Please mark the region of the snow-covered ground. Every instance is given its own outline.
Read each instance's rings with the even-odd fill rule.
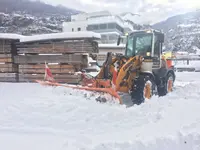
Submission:
[[[200,94],[200,73],[195,73],[177,73],[177,78],[174,92],[160,98],[154,97],[149,101],[141,105],[128,108],[117,104],[101,104],[95,101],[94,95],[90,98],[84,95],[85,92],[80,92],[76,90],[62,88],[46,87],[31,83],[0,83],[0,149],[5,150],[84,150],[200,150],[200,102],[199,98]]]
[[[195,71],[200,71],[200,61],[198,60],[190,60],[188,65],[186,60],[183,61],[174,61],[173,63],[175,67],[176,68],[180,68],[178,69],[183,68],[194,68]]]

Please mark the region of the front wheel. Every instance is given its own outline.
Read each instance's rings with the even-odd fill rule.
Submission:
[[[150,99],[153,95],[157,93],[157,89],[156,85],[154,81],[150,76],[146,75],[147,76],[142,75],[138,77],[139,78],[135,80],[133,84],[133,88],[131,94],[131,96],[133,104],[135,104],[139,105],[145,101],[145,99]]]

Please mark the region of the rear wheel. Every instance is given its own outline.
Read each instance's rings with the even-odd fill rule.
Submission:
[[[172,92],[173,90],[175,77],[174,76],[172,73],[168,73],[166,78],[164,82],[164,86],[163,87],[158,89],[159,96],[164,96],[168,93]]]
[[[150,99],[153,95],[157,93],[157,90],[156,85],[154,81],[151,77],[146,75],[146,76],[141,75],[138,79],[134,81],[133,89],[131,93],[131,96],[133,104],[135,104],[139,105],[145,101],[145,99]]]

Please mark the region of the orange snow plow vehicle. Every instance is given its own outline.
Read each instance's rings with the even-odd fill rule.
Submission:
[[[175,73],[172,65],[171,60],[166,60],[162,55],[162,47],[164,40],[164,34],[159,31],[155,30],[144,30],[140,31],[135,31],[129,34],[126,38],[127,39],[126,44],[125,54],[123,55],[121,54],[113,56],[112,53],[108,53],[106,60],[97,76],[91,78],[87,78],[83,72],[83,76],[81,86],[76,86],[60,84],[53,81],[36,81],[42,84],[48,85],[69,87],[71,88],[99,92],[108,93],[112,96],[116,98],[119,102],[121,104],[128,100],[132,101],[132,103],[138,105],[142,103],[147,99],[149,99],[154,95],[163,96],[172,91],[173,89],[175,78]],[[117,45],[119,45],[121,41],[122,37],[119,37]]]

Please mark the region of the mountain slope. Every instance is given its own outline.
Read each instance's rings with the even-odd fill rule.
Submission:
[[[80,12],[79,11],[67,8],[60,6],[55,7],[41,2],[36,1],[20,0],[1,0],[0,3],[0,32],[17,33],[26,35],[35,34],[46,33],[50,33],[61,32],[62,28],[62,22],[65,21],[69,21],[72,14],[76,14]]]
[[[199,53],[200,45],[200,36],[199,38],[200,32],[200,11],[195,11],[197,12],[192,12],[184,14],[171,17],[165,21],[158,23],[153,25],[153,28],[156,29],[163,30],[165,34],[165,49],[167,50],[182,51],[186,51],[192,53]]]
[[[79,12],[80,11],[78,11],[71,9],[65,7],[59,6],[56,7],[39,1],[19,0],[1,0],[0,3],[0,12],[9,13],[15,12],[18,11],[29,14],[36,15],[40,16],[41,14],[43,15],[47,14],[52,14],[71,15],[71,14]]]

